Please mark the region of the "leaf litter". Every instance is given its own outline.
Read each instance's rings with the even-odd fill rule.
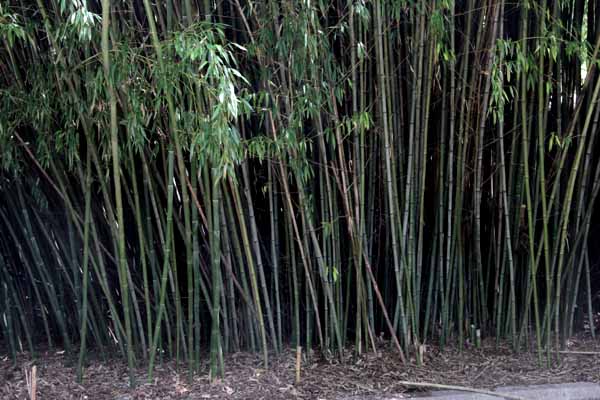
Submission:
[[[234,353],[225,355],[225,375],[211,383],[208,377],[207,354],[190,383],[184,363],[177,366],[174,360],[157,364],[152,382],[147,382],[147,369],[136,368],[136,387],[129,388],[126,362],[119,358],[105,359],[91,358],[85,370],[83,384],[76,383],[76,363],[61,351],[38,352],[34,361],[29,353],[20,353],[15,364],[9,356],[0,354],[0,399],[29,399],[26,374],[34,364],[37,368],[37,399],[66,400],[125,400],[266,399],[270,400],[289,399],[345,399],[389,398],[403,394],[407,396],[423,389],[409,389],[398,382],[407,381],[457,385],[485,389],[509,385],[525,385],[576,382],[600,382],[600,342],[587,338],[579,337],[568,342],[567,352],[560,355],[560,361],[554,357],[549,368],[545,363],[540,367],[536,352],[513,352],[507,344],[496,345],[494,340],[484,341],[481,348],[469,348],[461,351],[456,347],[446,347],[442,352],[437,346],[427,345],[421,366],[413,358],[404,366],[391,346],[382,342],[377,353],[369,352],[356,357],[349,348],[342,359],[312,353],[310,358],[303,357],[300,383],[295,385],[295,349],[289,348],[277,355],[271,354],[269,369],[262,368],[261,355],[252,353]]]

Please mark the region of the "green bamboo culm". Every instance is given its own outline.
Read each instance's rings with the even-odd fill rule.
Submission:
[[[127,355],[130,386],[135,386],[134,370],[134,355],[131,320],[129,302],[127,262],[125,250],[125,236],[124,215],[121,188],[121,181],[117,110],[117,99],[111,76],[111,62],[109,44],[109,36],[111,5],[110,0],[102,0],[102,57],[106,84],[108,89],[110,106],[110,137],[115,204],[117,216],[118,246],[118,252],[117,257],[121,296],[121,300],[123,308],[123,317],[125,322]]]
[[[84,221],[83,253],[82,268],[82,279],[81,314],[80,319],[81,323],[80,346],[77,370],[77,378],[78,382],[83,382],[83,365],[85,361],[87,328],[88,322],[88,286],[89,282],[88,275],[89,260],[90,254],[89,235],[91,215],[91,154],[88,152],[86,160],[85,202]]]

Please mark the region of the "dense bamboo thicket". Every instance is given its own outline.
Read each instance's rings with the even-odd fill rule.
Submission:
[[[291,344],[339,355],[348,347],[359,353],[376,349],[382,337],[390,340],[401,361],[414,354],[419,358],[424,343],[477,345],[483,336],[510,341],[516,352],[531,348],[549,357],[578,329],[586,325],[594,336],[595,282],[600,271],[596,241],[600,179],[599,117],[600,113],[600,7],[596,0],[434,0],[251,1],[247,0],[7,0],[0,3],[0,339],[11,354],[58,346],[78,358],[80,379],[89,348],[102,354],[117,348],[132,368],[143,365],[150,370],[165,357],[184,362],[191,375],[208,356],[212,378],[224,372],[223,353],[248,349],[262,353],[266,367],[270,355]]]

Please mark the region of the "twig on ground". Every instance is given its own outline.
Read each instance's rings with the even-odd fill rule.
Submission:
[[[581,355],[600,355],[600,351],[573,351],[565,350],[561,350],[559,351],[551,351],[554,353],[562,354]],[[537,353],[537,350],[533,352]],[[543,354],[546,351],[542,351]]]

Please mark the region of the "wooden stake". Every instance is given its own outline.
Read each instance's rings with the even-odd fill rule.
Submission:
[[[37,386],[37,366],[33,365],[29,374],[26,369],[25,373],[26,375],[26,380],[28,388],[29,396],[30,400],[36,400]]]
[[[302,348],[301,346],[297,346],[296,353],[296,370],[295,383],[298,384],[300,383],[301,371],[301,362]]]

